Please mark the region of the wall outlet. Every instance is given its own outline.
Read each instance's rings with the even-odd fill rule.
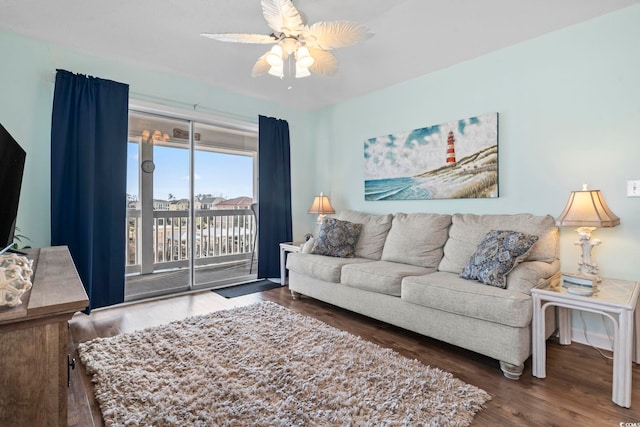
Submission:
[[[627,183],[627,197],[640,197],[640,180],[628,180]]]

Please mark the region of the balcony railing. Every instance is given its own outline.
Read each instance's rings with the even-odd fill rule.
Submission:
[[[129,209],[127,215],[127,232],[126,269],[127,273],[139,273],[146,270],[156,271],[188,266],[192,243],[192,236],[189,230],[189,211],[153,211],[152,245],[142,246],[142,216],[140,210]],[[255,217],[250,209],[241,209],[237,210],[197,210],[195,214],[195,265],[208,265],[249,258],[253,254],[257,227]],[[143,260],[153,260],[152,270],[142,268]],[[152,251],[152,257],[145,251]]]

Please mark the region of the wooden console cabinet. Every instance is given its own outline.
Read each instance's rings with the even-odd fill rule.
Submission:
[[[68,353],[67,349],[68,321],[74,313],[88,307],[88,299],[67,247],[61,246],[28,250],[29,258],[34,260],[33,288],[22,296],[22,304],[14,308],[0,307],[0,426],[67,426]]]

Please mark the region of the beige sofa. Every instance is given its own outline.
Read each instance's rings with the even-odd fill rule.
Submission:
[[[497,359],[505,377],[518,379],[531,352],[531,333],[532,305],[530,291],[535,286],[560,279],[558,253],[558,230],[552,217],[527,214],[506,215],[440,214],[425,213],[385,215],[373,215],[355,211],[345,211],[334,217],[339,220],[362,225],[353,257],[337,257],[310,253],[315,241],[307,242],[301,253],[290,254],[287,261],[290,289],[294,298],[304,295]],[[501,288],[459,276],[487,234],[492,230],[509,230],[539,237],[521,262],[506,275],[506,288]],[[555,322],[550,318],[547,334],[552,332]]]

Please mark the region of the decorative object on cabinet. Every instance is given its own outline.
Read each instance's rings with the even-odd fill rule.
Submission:
[[[1,255],[0,256],[0,267],[6,268],[12,265],[16,265],[22,272],[25,279],[30,280],[33,273],[33,260],[28,259],[26,256],[19,255],[15,253],[6,253]]]
[[[13,307],[22,304],[21,296],[32,287],[31,276],[33,272],[32,267],[32,262],[25,257],[15,254],[4,254],[0,256],[0,307],[4,306]]]
[[[0,267],[0,306],[6,306],[13,307],[22,304],[21,296],[33,286],[30,281],[24,279],[19,267],[14,265],[6,268]]]

